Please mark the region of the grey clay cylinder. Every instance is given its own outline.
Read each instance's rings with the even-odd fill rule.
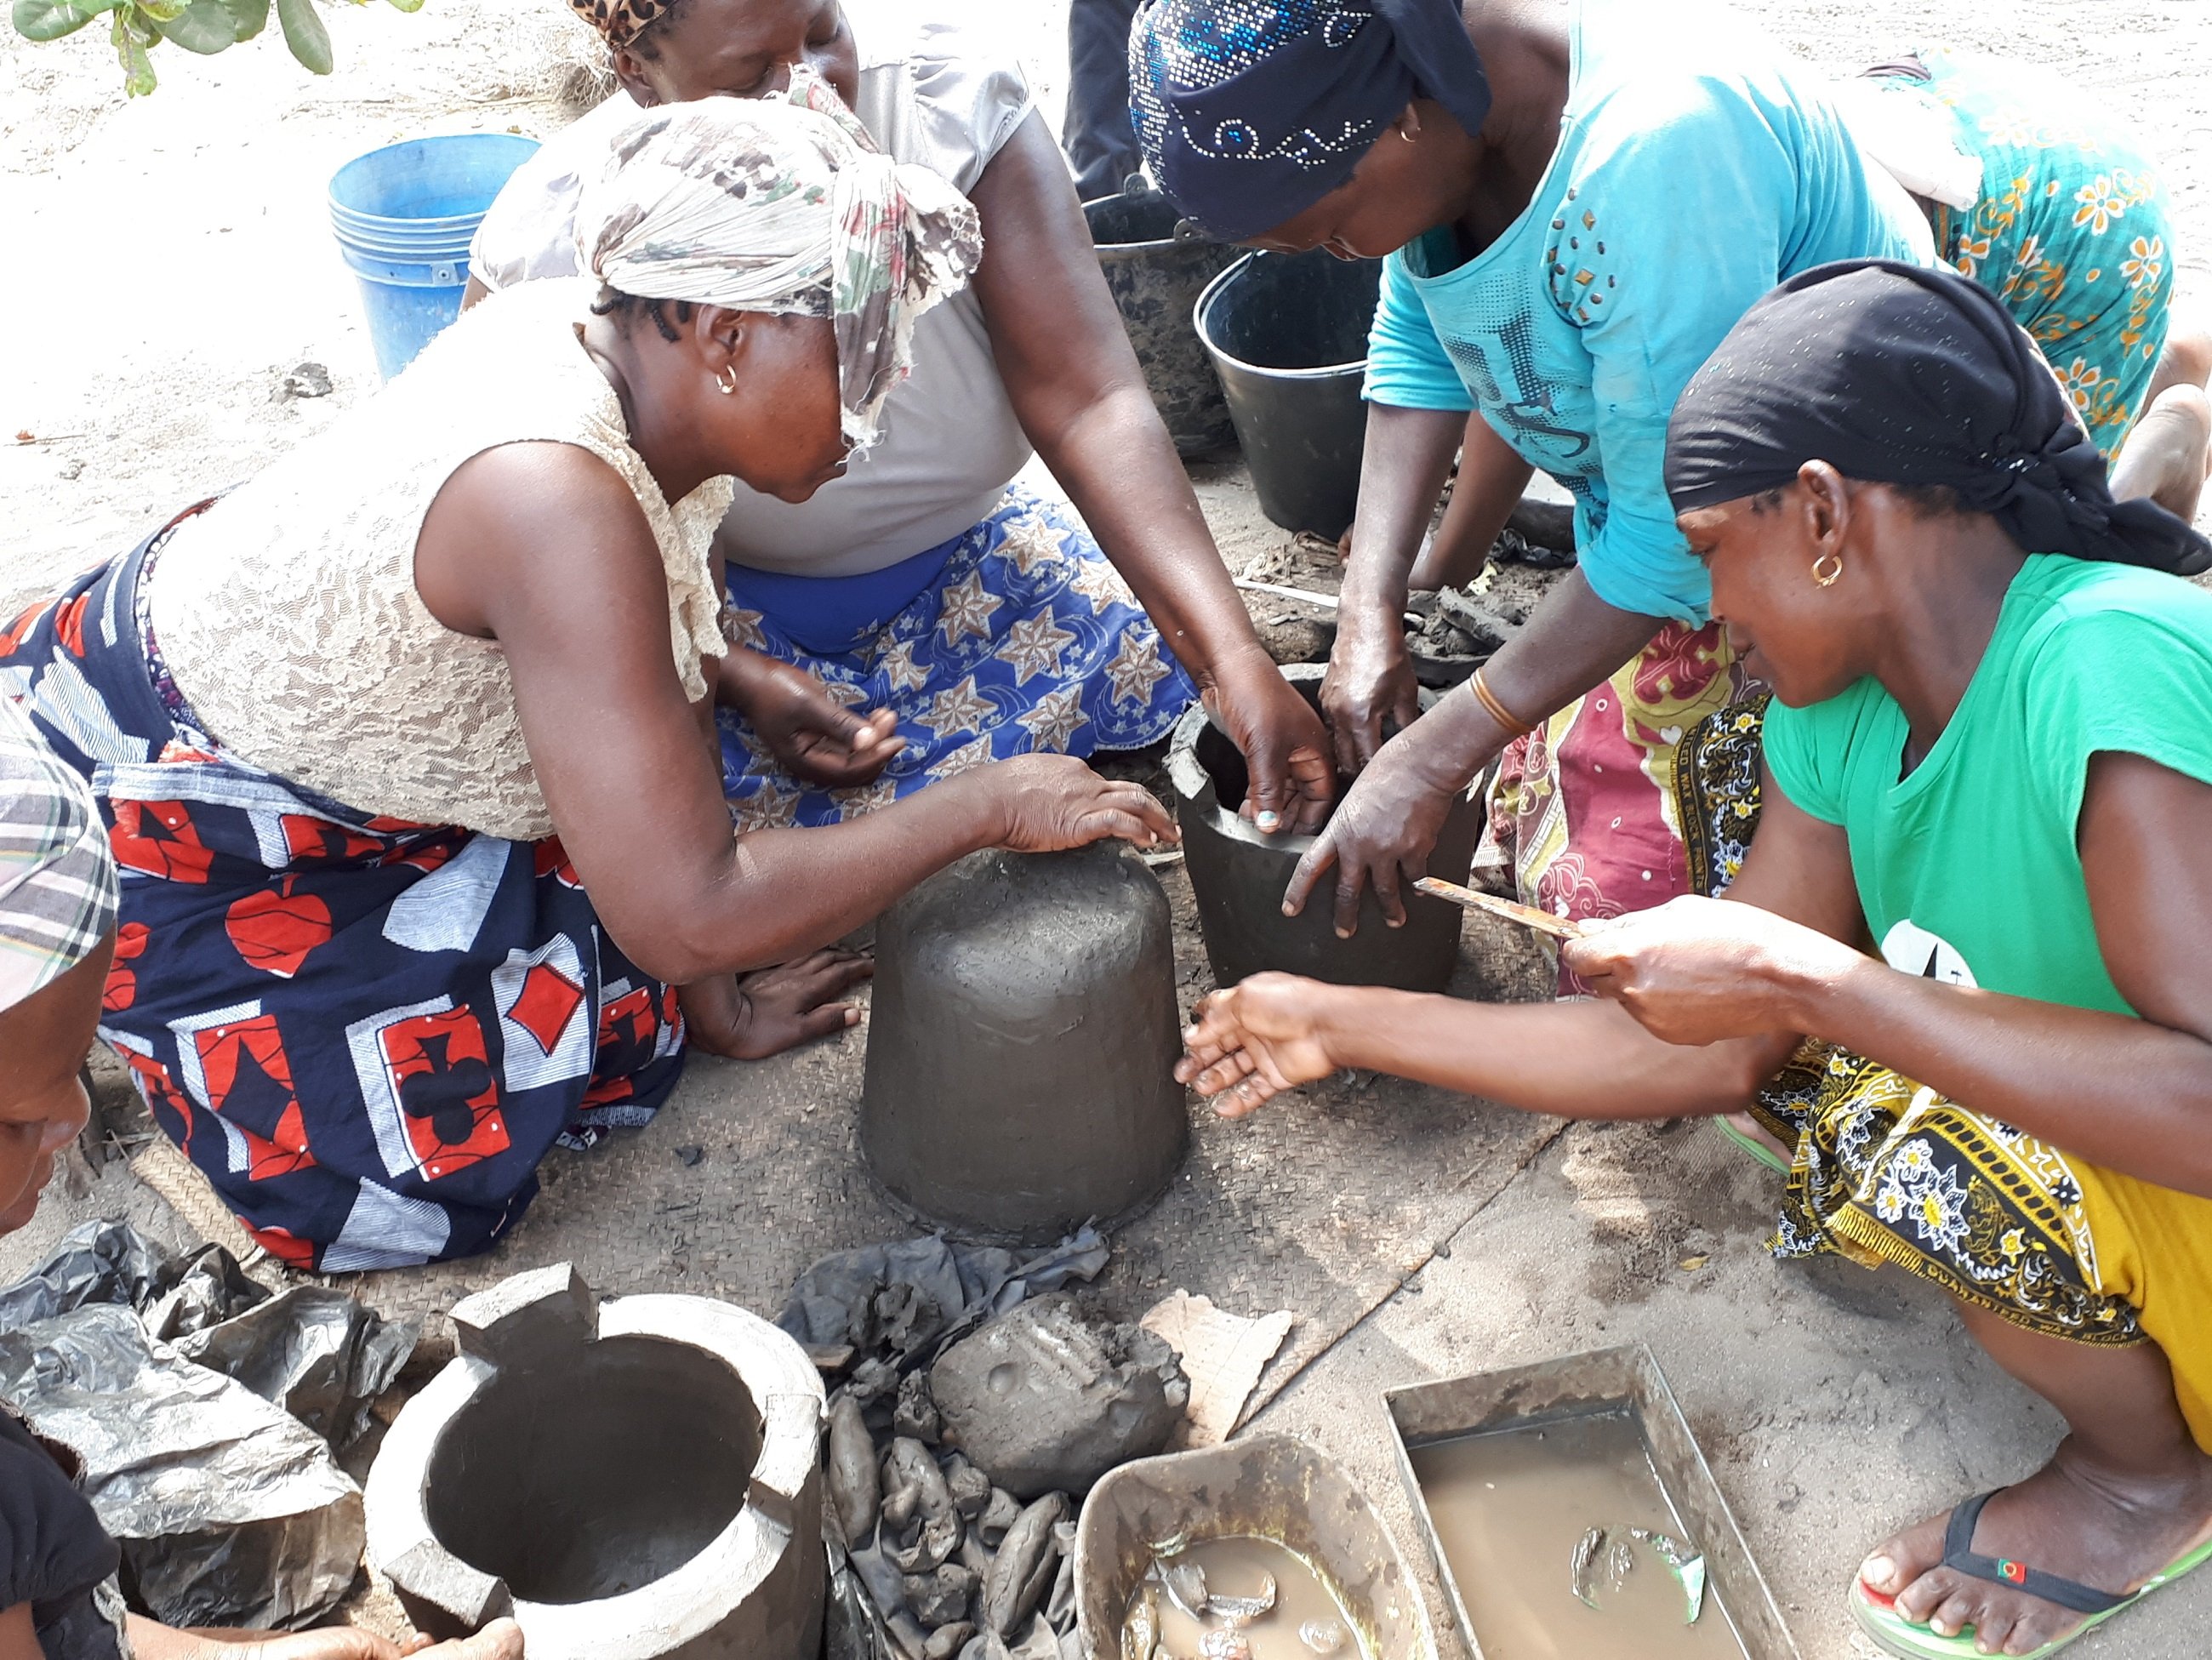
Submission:
[[[1462,913],[1451,903],[1405,890],[1406,925],[1390,928],[1371,888],[1362,893],[1358,926],[1351,939],[1338,939],[1334,927],[1334,871],[1325,875],[1297,918],[1283,915],[1280,904],[1292,874],[1316,837],[1265,833],[1237,816],[1248,783],[1243,757],[1201,707],[1194,707],[1177,723],[1167,762],[1200,931],[1217,983],[1225,988],[1258,971],[1281,970],[1340,984],[1382,986],[1418,992],[1442,991],[1456,965]],[[1456,882],[1466,880],[1483,824],[1483,802],[1462,798],[1453,805],[1427,863],[1428,873]],[[1302,664],[1283,670],[1295,689],[1316,708],[1324,666]],[[1423,708],[1431,705],[1437,694],[1424,690]]]
[[[1118,1221],[1156,1198],[1182,1161],[1189,1131],[1184,1094],[1170,1072],[1180,1051],[1170,909],[1156,878],[1116,843],[1053,854],[976,854],[929,880],[896,905],[878,925],[876,972],[860,1126],[862,1155],[894,1199],[929,1220],[971,1236],[1047,1243],[1088,1220]]]

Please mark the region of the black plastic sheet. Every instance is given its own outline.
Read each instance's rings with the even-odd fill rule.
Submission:
[[[125,1588],[146,1611],[168,1625],[286,1628],[309,1623],[335,1607],[354,1579],[363,1544],[361,1493],[331,1456],[362,1430],[371,1402],[388,1387],[414,1347],[413,1328],[385,1322],[341,1292],[306,1286],[272,1294],[216,1245],[173,1258],[123,1222],[94,1220],[72,1230],[34,1274],[0,1292],[0,1391],[43,1437],[71,1449],[84,1463],[83,1487],[107,1531],[123,1545]]]
[[[1087,1226],[1046,1250],[1018,1253],[1000,1248],[957,1244],[937,1235],[834,1254],[817,1261],[796,1281],[776,1323],[798,1341],[818,1347],[851,1347],[862,1359],[877,1359],[903,1371],[923,1352],[1021,1304],[1026,1298],[1096,1277],[1109,1259],[1109,1248],[1095,1228]]]

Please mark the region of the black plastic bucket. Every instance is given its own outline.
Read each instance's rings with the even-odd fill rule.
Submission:
[[[1272,523],[1336,538],[1354,519],[1366,420],[1361,397],[1368,337],[1382,280],[1380,261],[1346,262],[1316,249],[1297,256],[1258,252],[1240,259],[1211,283],[1197,301],[1195,326],[1218,373],[1262,511]]]
[[[1180,453],[1194,455],[1224,447],[1236,438],[1219,383],[1192,322],[1196,299],[1213,277],[1238,257],[1235,250],[1200,238],[1176,237],[1181,215],[1167,197],[1147,189],[1085,203],[1085,212],[1105,277],[1156,405]]]

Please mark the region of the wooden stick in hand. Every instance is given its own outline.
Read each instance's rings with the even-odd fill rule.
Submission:
[[[1433,878],[1422,877],[1413,884],[1418,891],[1455,903],[1464,909],[1491,915],[1562,940],[1580,938],[1584,931],[1578,923],[1530,906]]]

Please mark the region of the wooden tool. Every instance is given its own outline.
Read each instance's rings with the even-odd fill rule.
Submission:
[[[1424,877],[1414,881],[1416,891],[1457,904],[1462,908],[1491,915],[1563,940],[1581,938],[1584,931],[1579,924],[1535,908],[1434,878]]]

